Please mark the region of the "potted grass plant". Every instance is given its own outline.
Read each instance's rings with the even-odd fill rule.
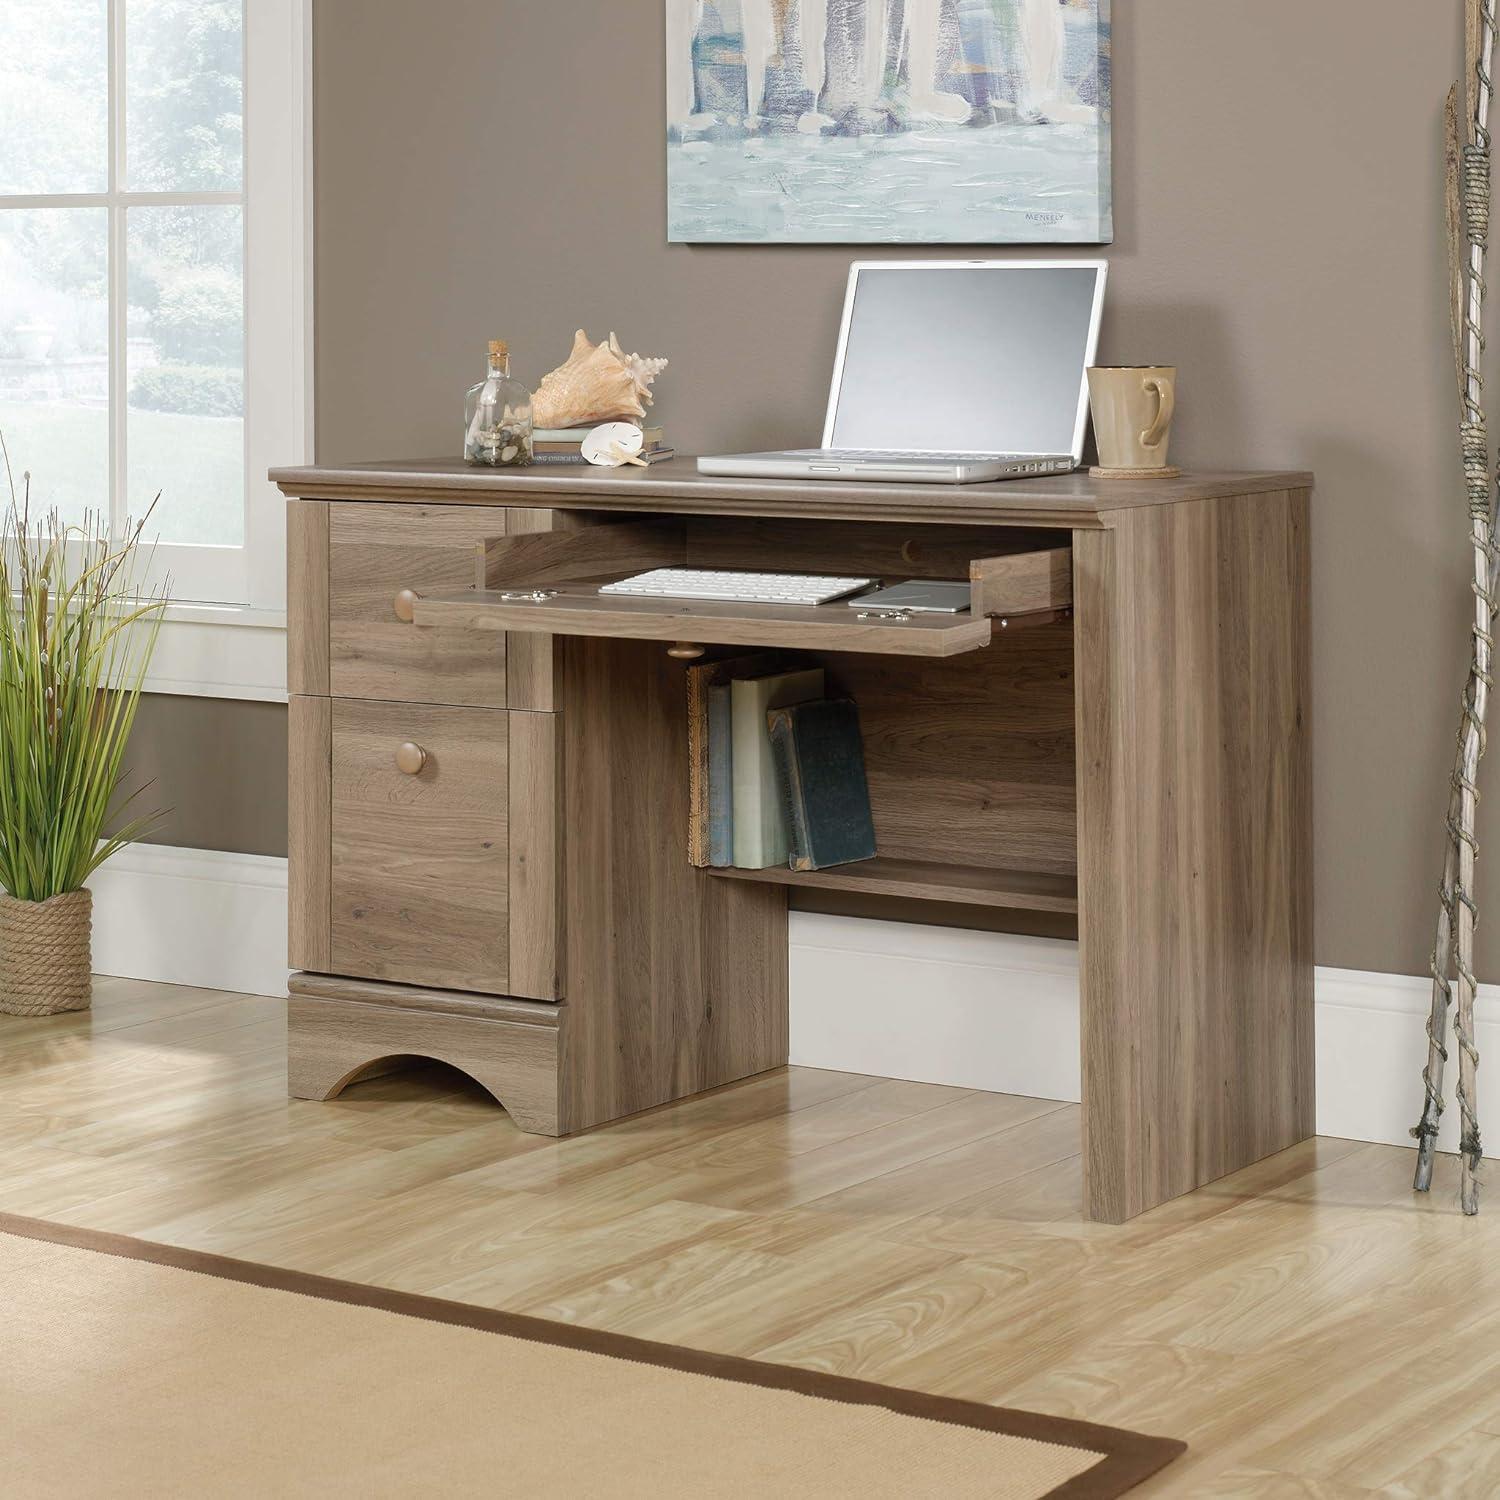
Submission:
[[[19,498],[5,454],[9,501],[0,532],[0,1013],[37,1016],[88,1008],[91,997],[91,894],[84,884],[99,864],[146,832],[158,816],[124,817],[136,793],[121,798],[122,763],[166,600],[165,590],[148,592],[142,579],[149,550],[140,545],[144,519],[114,536],[108,517],[89,515],[81,525],[64,524],[54,511],[34,523],[30,513],[30,476],[24,474]]]

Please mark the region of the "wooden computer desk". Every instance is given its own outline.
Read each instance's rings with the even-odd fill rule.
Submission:
[[[860,891],[920,903],[966,904],[1075,922],[1081,950],[1083,1137],[1089,1213],[1118,1222],[1310,1135],[1314,1124],[1307,512],[1307,473],[1196,474],[1164,482],[1101,482],[1085,476],[959,487],[714,479],[683,458],[648,469],[488,471],[442,462],[274,470],[289,503],[290,879],[290,1090],[301,1097],[330,1098],[354,1077],[414,1055],[448,1060],[490,1088],[525,1130],[565,1134],[784,1064],[787,1058],[787,903],[790,886]],[[699,870],[688,865],[685,667],[677,643],[714,649],[766,645],[807,651],[860,706],[880,859],[821,872]],[[600,599],[596,581],[671,562],[975,579],[974,616],[863,620],[842,604],[815,610]],[[911,1027],[924,1026],[922,995],[912,995]]]

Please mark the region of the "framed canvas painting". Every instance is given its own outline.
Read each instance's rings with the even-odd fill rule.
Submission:
[[[666,0],[669,241],[678,242],[803,243],[1108,243],[1112,238],[1110,163],[1110,0]]]

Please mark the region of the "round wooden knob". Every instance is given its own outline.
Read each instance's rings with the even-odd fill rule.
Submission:
[[[427,761],[427,751],[416,742],[406,742],[399,746],[395,754],[395,761],[399,770],[405,774],[416,775],[422,771]]]
[[[702,657],[705,653],[705,647],[699,644],[679,641],[668,648],[669,657],[680,660],[692,660]]]
[[[420,596],[414,591],[408,588],[403,588],[395,597],[393,603],[393,610],[397,618],[408,623],[412,622],[414,617],[414,607],[420,601]]]

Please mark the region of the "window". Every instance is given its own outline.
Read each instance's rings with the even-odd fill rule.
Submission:
[[[33,474],[33,501],[72,516],[105,509],[119,526],[161,494],[151,526],[176,599],[278,609],[283,601],[281,508],[265,480],[266,467],[306,457],[305,288],[306,0],[4,0],[0,5],[0,423],[16,470]]]

